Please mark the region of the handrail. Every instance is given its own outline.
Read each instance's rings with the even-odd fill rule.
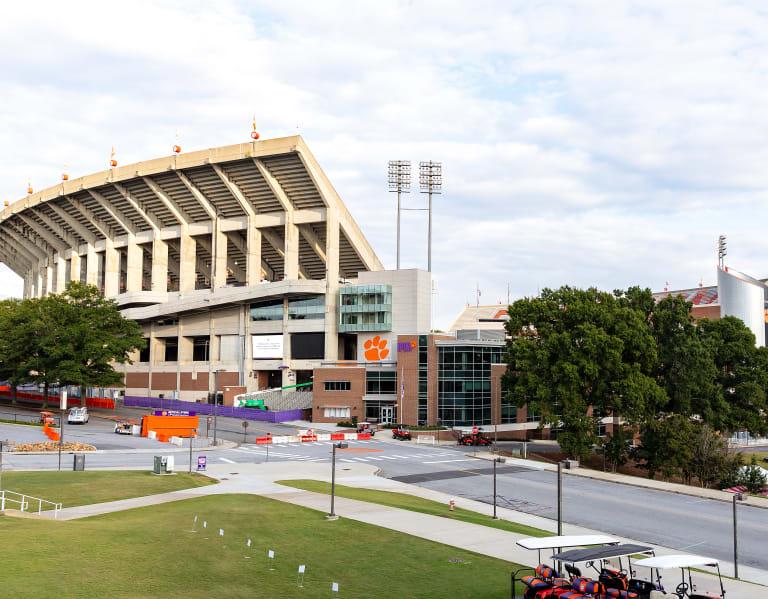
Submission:
[[[29,505],[29,500],[36,501],[38,502],[38,508],[37,512],[40,516],[42,512],[42,503],[53,505],[54,519],[57,519],[58,513],[62,508],[62,503],[57,503],[20,493],[8,490],[2,490],[0,493],[0,511],[4,511],[6,508],[6,502],[19,504],[19,509],[21,512],[28,511]],[[20,499],[15,499],[11,497],[7,497],[7,495],[12,495],[22,498]]]

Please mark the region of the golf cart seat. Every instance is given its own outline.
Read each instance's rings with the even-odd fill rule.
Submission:
[[[618,570],[602,567],[598,580],[605,586],[607,590],[613,589],[622,590],[628,590],[628,585],[627,576]]]
[[[558,578],[558,573],[551,567],[545,564],[539,564],[536,568],[534,575],[526,576],[521,579],[523,583],[530,588],[548,588],[553,586],[553,579]],[[544,583],[544,585],[540,585],[539,583]]]
[[[623,590],[615,589],[606,589],[606,596],[608,597],[620,599],[636,599],[638,596],[638,594],[632,591]]]
[[[567,573],[571,579],[582,576],[581,570],[575,566],[570,564],[565,564],[565,569]]]
[[[572,591],[567,591],[559,595],[559,599],[578,599],[585,598],[585,595],[582,594],[576,591],[570,590]]]
[[[605,594],[605,588],[603,584],[598,581],[593,580],[581,577],[581,578],[578,577],[573,580],[572,585],[573,589],[578,592],[587,595],[597,597]]]

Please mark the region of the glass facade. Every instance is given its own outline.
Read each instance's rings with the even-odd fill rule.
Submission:
[[[419,359],[418,366],[418,425],[422,426],[427,424],[428,414],[428,335],[419,335],[418,342]]]
[[[491,364],[501,362],[503,346],[438,345],[438,417],[441,424],[447,426],[473,426],[491,423]]]
[[[272,300],[270,301],[262,302],[251,304],[250,314],[252,322],[253,321],[283,320],[283,300]]]
[[[324,296],[317,296],[306,299],[297,299],[289,300],[288,305],[288,318],[292,320],[307,319],[323,319],[325,316],[325,300]]]
[[[381,395],[385,394],[396,395],[396,385],[397,373],[393,370],[370,370],[366,372],[366,395]]]
[[[339,332],[392,331],[392,293],[390,285],[359,285],[357,286],[342,286],[339,291],[340,297]]]

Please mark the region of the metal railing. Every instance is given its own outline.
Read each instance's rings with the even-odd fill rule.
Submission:
[[[21,512],[29,511],[30,501],[37,503],[37,513],[42,514],[43,503],[54,507],[50,508],[46,508],[46,512],[51,509],[54,511],[54,519],[58,517],[58,513],[62,508],[62,503],[57,503],[31,496],[3,489],[0,493],[0,511],[5,511],[7,504],[18,504]]]

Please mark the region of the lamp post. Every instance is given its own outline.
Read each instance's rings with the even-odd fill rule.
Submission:
[[[562,536],[562,462],[558,462],[557,467],[557,509],[558,519],[557,532],[558,536]]]
[[[332,476],[331,499],[331,504],[330,513],[326,516],[325,520],[336,520],[339,518],[335,513],[335,466],[335,457],[336,449],[345,449],[348,447],[348,443],[340,442],[333,445],[332,456]]]
[[[214,440],[213,442],[215,448],[217,444],[217,413],[218,399],[219,375],[220,369],[215,370],[215,380],[214,403]]]
[[[506,459],[502,457],[498,457],[493,459],[493,518],[494,520],[498,519],[497,512],[497,494],[496,471],[496,467],[497,463],[504,463]]]
[[[61,455],[63,442],[64,432],[64,422],[65,414],[67,407],[67,392],[63,389],[60,393],[60,400],[59,404],[60,408],[60,434],[58,452],[58,471],[61,471]]]
[[[388,164],[388,184],[390,192],[397,192],[397,254],[396,269],[400,270],[400,244],[401,196],[402,193],[409,193],[411,182],[411,165],[410,161],[400,160],[390,160]]]
[[[196,432],[196,428],[192,428],[191,430],[190,428],[190,443],[189,447],[190,451],[189,456],[189,472],[191,475],[192,471],[193,451],[192,452],[194,435]]]
[[[733,540],[734,562],[734,578],[739,579],[738,570],[738,551],[737,528],[737,501],[744,501],[744,496],[740,492],[733,495]]]
[[[419,166],[420,168],[420,187],[422,193],[428,193],[429,197],[428,212],[429,212],[428,231],[428,270],[431,274],[432,268],[432,195],[441,193],[442,185],[442,162],[422,161]]]

